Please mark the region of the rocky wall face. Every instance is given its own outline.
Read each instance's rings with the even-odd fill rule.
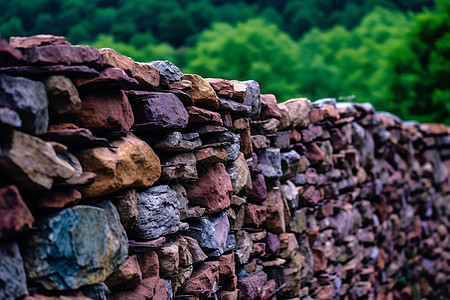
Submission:
[[[450,129],[444,125],[403,122],[389,113],[377,113],[369,103],[336,103],[332,98],[312,102],[304,97],[278,104],[274,95],[261,95],[259,85],[254,81],[239,82],[184,73],[168,61],[137,63],[113,50],[71,45],[62,37],[37,36],[14,40],[15,48],[1,39],[0,47],[0,299],[175,299],[450,299]]]

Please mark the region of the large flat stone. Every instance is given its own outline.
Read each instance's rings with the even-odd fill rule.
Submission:
[[[41,218],[37,224],[37,230],[30,235],[28,239],[24,257],[25,266],[28,278],[43,285],[46,289],[57,290],[63,290],[76,289],[82,286],[102,282],[117,269],[120,264],[127,258],[128,248],[125,231],[118,221],[117,211],[106,211],[100,208],[88,206],[76,206],[48,216]]]
[[[36,35],[27,37],[16,37],[14,36],[10,37],[10,45],[14,47],[31,47],[51,45],[59,45],[70,44],[66,39],[65,37],[61,36],[57,36],[45,34],[38,34],[40,35]]]

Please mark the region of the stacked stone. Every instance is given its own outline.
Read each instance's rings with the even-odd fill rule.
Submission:
[[[370,104],[338,103],[332,98],[311,102],[305,98],[296,98],[277,105],[276,96],[260,94],[259,83],[202,77],[183,73],[168,61],[139,63],[112,50],[72,45],[62,37],[37,36],[0,41],[0,227],[0,299],[141,299],[397,299],[450,297],[450,219],[450,130],[445,125],[404,122],[387,113],[376,113]]]

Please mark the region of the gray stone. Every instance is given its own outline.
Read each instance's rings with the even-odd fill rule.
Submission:
[[[127,189],[121,191],[119,195],[111,199],[111,200],[116,207],[119,214],[122,225],[127,229],[130,229],[135,223],[138,215],[137,202],[136,189]]]
[[[228,161],[232,161],[236,160],[240,152],[240,134],[236,134],[231,132],[225,132],[214,135],[212,143],[213,142],[229,142],[230,144],[227,148],[227,156],[226,160]]]
[[[191,180],[198,179],[198,175],[197,171],[195,155],[191,152],[190,152],[173,155],[165,158],[161,158],[162,173],[161,174],[160,181],[181,180]]]
[[[155,151],[167,151],[186,152],[191,151],[198,147],[202,146],[202,143],[199,137],[198,133],[192,134],[182,134],[179,132],[173,132],[169,134],[163,139],[154,146]]]
[[[243,230],[242,230],[235,232],[235,251],[236,257],[238,261],[240,264],[244,264],[248,262],[251,253],[253,248],[253,242],[250,234]]]
[[[261,107],[260,90],[259,84],[255,81],[254,80],[250,80],[241,82],[247,86],[247,92],[243,104],[251,107],[251,112],[250,117],[251,115],[252,119],[256,119],[259,115],[261,111]]]
[[[180,219],[180,214],[176,192],[166,185],[160,185],[138,192],[137,191],[138,206],[138,215],[136,223],[133,229],[133,233],[136,237],[144,239],[152,239],[179,231],[181,226]]]
[[[22,129],[27,132],[36,135],[45,134],[47,130],[49,120],[48,109],[48,99],[46,94],[45,87],[43,83],[20,77],[12,77],[4,74],[0,74],[0,107],[7,107],[17,112],[22,120]]]
[[[82,109],[81,100],[78,94],[78,92],[71,80],[63,76],[50,76],[44,82],[46,87],[48,96],[49,104],[49,111],[50,115],[55,116],[78,113]]]
[[[108,210],[106,211],[100,208],[82,205],[66,209],[58,213],[49,215],[40,219],[37,223],[37,230],[29,236],[25,250],[24,260],[27,275],[30,279],[43,285],[46,289],[57,290],[63,290],[76,289],[82,286],[102,282],[117,269],[120,264],[124,262],[128,254],[128,245],[124,231],[118,221],[119,217],[112,204],[108,204]]]
[[[252,135],[251,138],[252,145],[253,149],[257,149],[256,150],[269,148],[270,144],[270,142],[265,135]]]
[[[9,108],[5,107],[0,107],[0,123],[7,125],[12,127],[19,128],[22,126],[22,121],[18,113],[15,111]]]
[[[258,153],[258,163],[257,167],[261,172],[263,176],[270,178],[277,178],[281,177],[283,173],[281,166],[281,154],[279,149],[275,148],[269,148],[264,150],[263,150]]]
[[[198,242],[208,256],[219,256],[225,251],[226,247],[227,237],[230,230],[230,224],[226,212],[221,212],[218,217],[204,217],[194,220],[190,223],[192,230],[187,231],[187,234],[198,241]]]
[[[234,161],[227,167],[227,171],[230,177],[233,189],[233,194],[237,194],[241,192],[246,195],[252,191],[252,182],[249,168],[244,157],[243,153],[240,152],[237,159]]]
[[[18,245],[14,242],[3,242],[0,246],[0,299],[9,300],[13,300],[18,299],[28,294],[26,277],[22,258],[20,254]]]
[[[281,155],[282,179],[286,179],[294,177],[298,172],[300,167],[299,160],[300,162],[300,155],[294,150],[290,150],[292,151],[280,153],[282,154]]]
[[[220,104],[219,109],[222,110],[233,112],[233,113],[245,116],[249,116],[250,115],[252,110],[250,106],[236,102],[235,101],[221,98],[219,98],[219,102]]]
[[[299,197],[299,193],[297,188],[293,182],[289,180],[288,180],[283,184],[281,186],[281,191],[288,204],[290,208],[295,210],[298,206]]]
[[[174,190],[177,194],[178,204],[179,204],[180,216],[180,220],[183,220],[191,218],[197,218],[202,216],[205,212],[205,208],[203,208],[199,206],[188,206],[189,201],[187,198],[187,194],[185,189],[182,185],[178,184],[169,184],[170,188]]]
[[[166,60],[163,61],[159,60],[158,61],[154,61],[147,63],[150,65],[158,69],[162,80],[163,78],[167,84],[170,84],[177,81],[181,81],[183,76],[183,74],[179,68],[177,66],[170,62]],[[160,81],[163,82],[163,80]]]

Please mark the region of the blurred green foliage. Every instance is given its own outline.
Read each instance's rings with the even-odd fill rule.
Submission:
[[[356,101],[370,101],[379,109],[389,110],[403,118],[450,123],[449,115],[450,107],[450,0],[391,0],[289,0],[285,1],[253,0],[238,1],[210,0],[0,0],[0,35],[5,38],[46,33],[66,36],[71,43],[89,44],[98,48],[109,47],[138,61],[169,59],[187,72],[197,73],[203,76],[243,80],[252,79],[259,81],[263,92],[276,94],[279,102],[291,97],[306,96],[312,99],[356,95]]]

